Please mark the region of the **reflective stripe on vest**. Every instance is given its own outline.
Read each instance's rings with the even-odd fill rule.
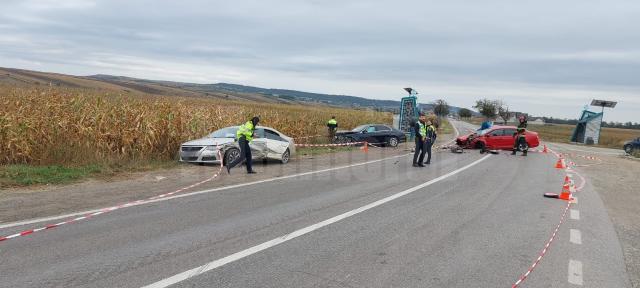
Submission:
[[[327,124],[332,125],[337,125],[337,121],[334,119],[330,119],[327,123]]]
[[[421,126],[418,127],[420,127],[419,132],[422,137],[426,137],[427,129],[426,125],[421,122],[419,122],[417,123]]]
[[[243,135],[247,141],[252,141],[253,132],[254,130],[254,126],[252,122],[251,121],[247,121],[247,122],[239,127],[236,134],[236,139],[240,139]]]

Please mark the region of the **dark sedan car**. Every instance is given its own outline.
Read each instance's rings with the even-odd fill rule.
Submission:
[[[626,143],[625,144],[623,148],[624,148],[624,150],[627,154],[631,154],[637,151],[640,151],[640,138],[636,138],[638,139],[635,139]]]
[[[385,146],[396,147],[401,142],[406,142],[406,135],[401,131],[384,124],[364,124],[366,125],[361,125],[349,131],[340,131],[336,133],[335,143],[358,142],[365,141],[372,144],[387,145]]]

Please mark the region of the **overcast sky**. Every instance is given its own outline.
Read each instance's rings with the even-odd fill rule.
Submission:
[[[324,0],[256,1],[164,1],[2,0],[0,12],[0,66],[80,75],[109,74],[153,79],[203,83],[226,82],[270,88],[294,89],[315,92],[352,95],[380,99],[398,99],[404,95],[403,87],[412,87],[420,91],[419,102],[426,103],[441,98],[453,105],[471,107],[476,99],[485,97],[505,100],[514,110],[562,118],[576,118],[585,104],[595,98],[618,101],[618,107],[605,113],[605,121],[640,121],[640,1],[539,0],[535,1],[491,0],[469,1],[345,1]]]

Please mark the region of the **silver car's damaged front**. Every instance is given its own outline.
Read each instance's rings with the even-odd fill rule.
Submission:
[[[186,145],[182,145],[180,149],[180,161],[185,162],[213,163],[217,163],[221,160],[221,156],[218,155],[218,151],[217,147],[212,145],[208,146],[198,145],[194,146]]]

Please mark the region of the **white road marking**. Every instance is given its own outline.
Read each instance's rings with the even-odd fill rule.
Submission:
[[[581,234],[580,230],[574,229],[570,229],[570,242],[574,244],[578,244],[578,245],[582,244],[581,238]]]
[[[575,285],[579,285],[582,286],[583,284],[582,266],[582,262],[580,261],[575,260],[571,260],[569,261],[568,272],[568,282]]]
[[[342,220],[394,200],[401,197],[409,194],[464,171],[487,159],[491,155],[487,155],[463,167],[433,179],[429,181],[392,195],[355,209],[314,224],[246,249],[213,261],[206,264],[175,275],[143,287],[144,288],[160,288],[167,287],[230,263],[275,246],[306,234]]]
[[[155,176],[156,181],[160,181],[166,179],[166,177],[162,176]]]
[[[316,174],[337,170],[349,168],[366,165],[392,159],[413,155],[413,153],[408,153],[375,160],[331,168],[321,170],[305,172],[301,173],[255,181],[241,184],[226,186],[177,195],[142,202],[133,206],[135,206],[169,200],[177,198],[185,197],[231,189],[265,183],[285,179]],[[0,225],[0,229],[8,228],[44,222],[48,222],[56,220],[74,217],[103,211],[105,208],[76,212],[73,213],[47,217],[31,219],[3,224]],[[453,139],[447,143],[453,142],[459,136],[459,132],[452,123],[452,127],[454,127],[455,135]]]
[[[580,220],[580,211],[575,209],[571,209],[570,212],[570,218],[573,220]]]
[[[220,187],[171,196],[142,202],[133,206],[135,206],[169,200],[172,199],[192,196],[201,194],[214,192],[248,186],[270,182],[286,179],[293,178],[327,172],[337,170],[361,166],[407,156],[409,155],[413,155],[413,153],[408,153],[370,161],[336,167],[313,171],[306,172],[284,176],[271,178],[250,182],[239,184]],[[55,220],[74,217],[97,212],[104,210],[106,208],[103,208],[62,215],[33,219],[16,222],[8,223],[0,225],[0,229],[26,225],[43,222],[49,222]]]
[[[578,197],[574,196],[571,197],[574,199],[570,200],[572,202],[570,203],[577,204],[578,202]]]

